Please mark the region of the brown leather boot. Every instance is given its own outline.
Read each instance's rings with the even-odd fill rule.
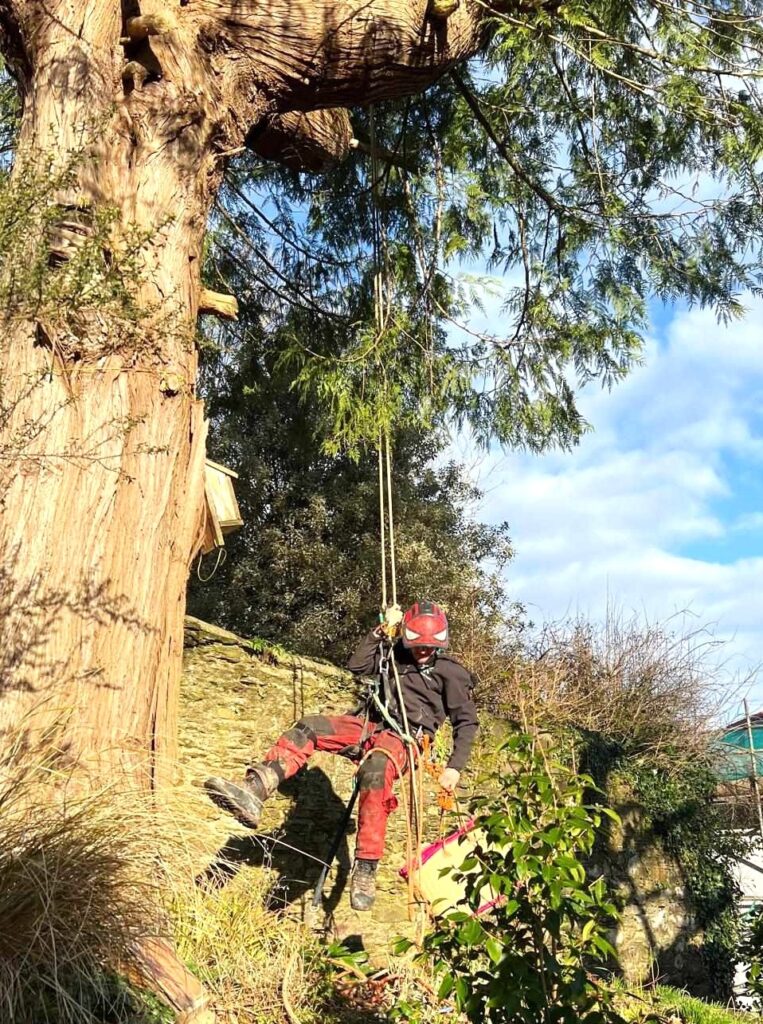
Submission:
[[[370,910],[375,900],[376,892],[376,874],[379,860],[365,860],[355,858],[351,879],[350,896],[350,903],[352,908],[359,911],[366,911]]]
[[[241,824],[254,829],[258,828],[264,802],[276,789],[280,781],[279,774],[273,766],[265,763],[252,765],[247,771],[246,778],[240,782],[235,782],[218,777],[209,777],[203,785],[208,796],[215,804],[233,815]]]

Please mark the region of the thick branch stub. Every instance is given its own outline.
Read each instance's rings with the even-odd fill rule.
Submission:
[[[127,35],[130,41],[140,41],[152,36],[165,34],[175,29],[177,25],[175,17],[168,12],[162,12],[149,15],[143,15],[129,18],[126,23]]]
[[[216,292],[202,287],[199,297],[198,312],[216,315],[224,319],[235,320],[238,314],[239,308],[238,302],[235,296]]]
[[[319,172],[345,158],[351,149],[352,134],[348,112],[343,109],[330,109],[309,112],[291,111],[269,117],[251,130],[246,140],[247,146],[261,157],[277,161],[294,170],[300,171]]]
[[[480,0],[463,0],[442,25],[428,17],[428,0],[271,0],[267,3],[243,0],[195,0],[195,6],[207,46],[220,65],[235,52],[239,60],[230,63],[240,83],[250,89],[252,81],[276,101],[280,110],[310,110],[344,108],[403,97],[424,90],[456,64],[473,55],[482,45],[489,7]]]
[[[427,13],[430,18],[440,22],[447,20],[460,6],[460,0],[430,0]]]

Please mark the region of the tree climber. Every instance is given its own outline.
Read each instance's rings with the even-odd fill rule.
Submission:
[[[204,786],[211,800],[249,827],[257,829],[264,802],[283,781],[298,772],[316,750],[339,754],[361,763],[358,770],[359,805],[355,856],[349,898],[354,910],[369,910],[374,903],[378,862],[383,855],[387,818],[398,804],[393,792],[394,779],[401,777],[409,766],[403,722],[418,746],[424,736],[432,737],[447,717],[453,726],[453,751],[438,780],[443,790],[454,791],[467,760],[479,725],[472,695],[474,676],[457,661],[444,652],[449,642],[447,617],[436,604],[421,600],[401,615],[400,611],[363,638],[348,663],[349,671],[362,676],[382,674],[383,659],[391,653],[400,683],[405,715],[401,713],[393,693],[379,695],[362,710],[339,716],[312,715],[304,717],[284,733],[258,763],[250,765],[241,783],[215,777],[207,779]],[[400,628],[400,637],[393,643],[384,631],[391,625]]]

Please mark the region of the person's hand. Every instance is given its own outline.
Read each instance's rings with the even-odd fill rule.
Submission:
[[[398,605],[394,604],[387,607],[385,611],[385,625],[392,629],[396,629],[401,624],[403,617],[403,611]]]
[[[442,772],[439,778],[439,784],[441,788],[451,792],[454,791],[457,786],[460,779],[460,772],[453,768],[445,768]]]

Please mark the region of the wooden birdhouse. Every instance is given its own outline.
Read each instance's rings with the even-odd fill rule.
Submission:
[[[224,546],[224,536],[241,527],[243,523],[234,490],[233,481],[239,477],[235,471],[207,459],[205,465],[205,506],[206,518],[202,549],[204,554]]]

